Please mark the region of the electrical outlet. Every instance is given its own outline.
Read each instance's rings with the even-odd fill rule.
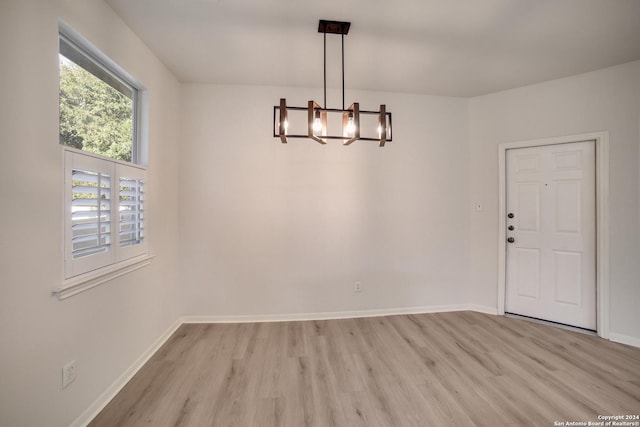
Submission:
[[[76,379],[76,363],[74,359],[62,368],[62,388],[65,388],[72,382]]]
[[[362,292],[361,282],[360,281],[356,281],[354,285],[354,290],[357,294],[358,293]]]

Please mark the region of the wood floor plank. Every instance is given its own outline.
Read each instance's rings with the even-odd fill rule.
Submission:
[[[341,399],[346,425],[352,427],[386,427],[381,423],[382,419],[378,416],[376,410],[371,401],[371,397],[368,393],[361,391],[354,392],[341,394]]]
[[[328,325],[330,333],[327,337],[327,349],[328,365],[333,377],[335,378],[337,387],[340,392],[351,392],[360,391],[364,389],[361,379],[356,370],[353,355],[348,345],[350,336],[346,335],[343,327],[345,323],[339,320]]]
[[[326,335],[312,337],[310,346],[311,352],[309,356],[311,371],[311,383],[313,395],[314,412],[316,416],[315,425],[330,427],[345,425],[345,421],[341,403],[338,398],[338,380],[332,372],[329,359],[328,340]]]
[[[284,396],[286,389],[286,367],[285,360],[287,359],[288,343],[288,336],[287,329],[289,325],[286,323],[274,322],[276,323],[265,323],[267,331],[264,331],[265,346],[263,356],[263,362],[259,373],[261,380],[258,386],[259,390],[260,396],[264,398],[276,398]]]
[[[640,414],[640,349],[610,342],[596,337],[521,320],[472,312],[445,313],[317,321],[227,324],[183,324],[92,422],[90,426],[319,426],[483,426],[526,426],[553,425],[555,421],[597,421],[597,414]]]
[[[286,382],[285,403],[284,424],[288,426],[311,426],[315,425],[314,402],[310,366],[308,357],[299,357],[286,359]]]
[[[284,399],[279,397],[277,398],[262,398],[257,401],[252,424],[247,424],[257,427],[277,427],[284,426]]]
[[[383,426],[402,426],[408,424],[401,407],[394,402],[398,397],[393,392],[391,388],[397,380],[392,373],[388,371],[386,367],[380,359],[378,354],[371,352],[364,352],[356,354],[356,365],[361,375],[374,410],[375,416]]]
[[[443,385],[438,382],[433,383],[417,385],[418,389],[423,396],[425,401],[438,416],[441,421],[434,425],[444,425],[454,427],[463,427],[476,425],[469,417],[456,399],[445,389]]]

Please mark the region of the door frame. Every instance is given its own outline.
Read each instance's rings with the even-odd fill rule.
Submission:
[[[596,206],[596,323],[597,333],[600,337],[608,339],[610,330],[609,320],[610,310],[610,290],[609,271],[610,265],[609,244],[609,132],[596,132],[532,140],[503,143],[498,145],[499,185],[498,246],[498,315],[505,315],[506,278],[506,150],[511,149],[553,145],[594,140],[595,144]]]

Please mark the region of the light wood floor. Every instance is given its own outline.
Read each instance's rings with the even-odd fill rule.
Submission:
[[[596,337],[520,320],[471,312],[457,312],[340,320],[270,323],[222,324],[191,324],[182,326],[96,418],[90,426],[370,426],[553,426],[555,421],[597,421],[597,415],[640,414],[640,349],[610,342]]]

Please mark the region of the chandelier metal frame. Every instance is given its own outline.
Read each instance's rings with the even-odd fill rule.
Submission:
[[[309,138],[321,144],[325,144],[330,140],[342,140],[344,145],[348,145],[358,140],[378,142],[380,147],[384,147],[387,141],[392,141],[392,113],[386,110],[386,105],[381,103],[379,111],[361,110],[357,101],[345,109],[344,49],[344,36],[348,34],[351,22],[319,20],[318,32],[323,33],[324,45],[324,102],[323,106],[310,99],[305,107],[288,106],[284,97],[280,99],[279,105],[274,106],[273,137],[279,137],[282,143],[287,143],[289,138]],[[342,50],[342,109],[327,108],[327,52],[326,42],[327,34],[341,34]],[[307,110],[307,134],[289,134],[289,111],[303,111]],[[374,115],[378,117],[377,138],[361,136],[361,115]],[[327,129],[328,115],[342,114],[342,135],[327,135]]]

